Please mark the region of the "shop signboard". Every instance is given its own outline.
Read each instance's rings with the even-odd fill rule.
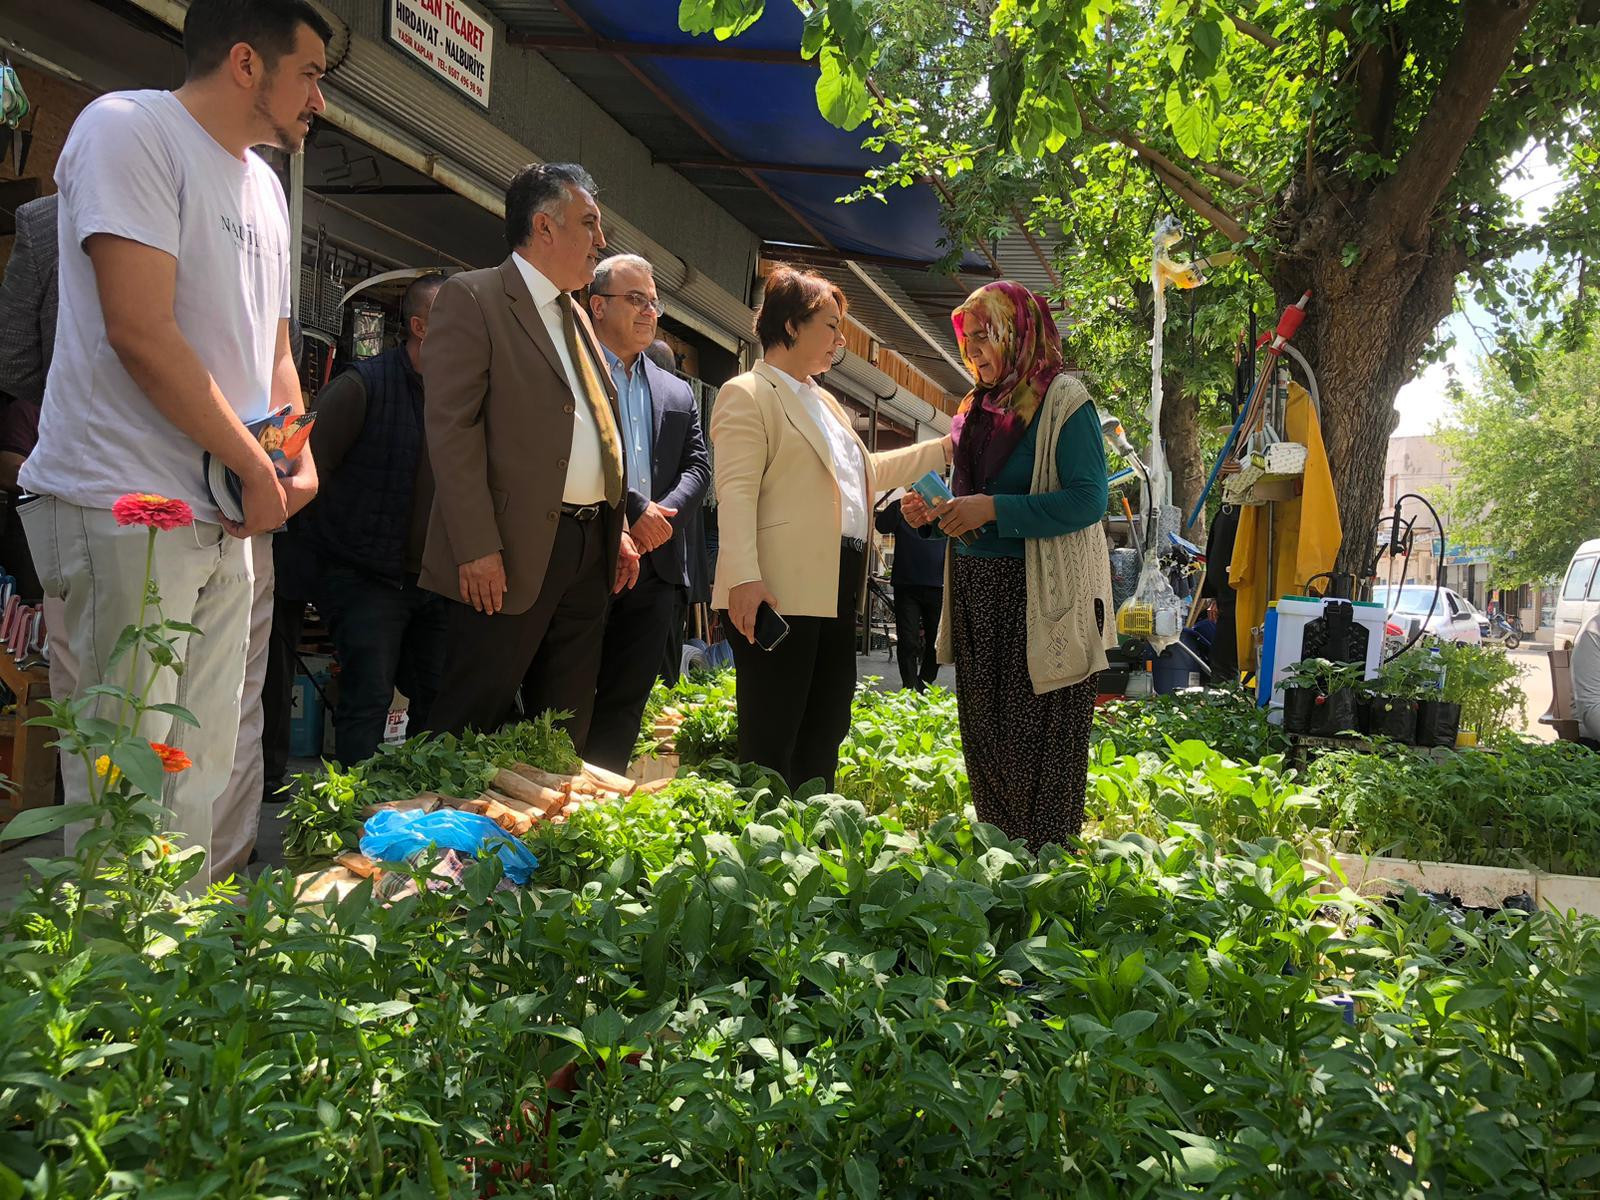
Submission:
[[[489,20],[459,0],[385,0],[386,34],[390,42],[453,87],[486,109],[489,105],[494,32]]]

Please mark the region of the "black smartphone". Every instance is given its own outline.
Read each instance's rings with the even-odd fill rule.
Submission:
[[[768,602],[763,601],[758,608],[754,626],[754,643],[763,650],[772,651],[788,636],[790,630],[787,622]]]

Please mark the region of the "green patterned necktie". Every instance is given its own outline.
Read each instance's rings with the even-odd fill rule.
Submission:
[[[591,357],[586,351],[577,324],[575,304],[570,294],[564,292],[559,294],[563,331],[569,356],[579,376],[584,396],[594,417],[600,438],[600,455],[603,468],[606,502],[613,506],[620,503],[624,492],[625,480],[621,441],[608,396]]]

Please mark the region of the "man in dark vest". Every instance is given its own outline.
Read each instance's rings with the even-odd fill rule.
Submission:
[[[331,382],[318,397],[311,447],[322,478],[322,492],[307,512],[304,527],[320,561],[314,603],[329,626],[341,668],[334,720],[337,759],[346,767],[372,756],[381,744],[395,688],[409,699],[409,729],[423,729],[443,672],[449,601],[417,585],[435,487],[426,447],[421,351],[433,302],[445,276],[431,273],[412,281],[402,300],[403,343],[358,364]]]
[[[904,688],[921,691],[937,680],[938,666],[935,644],[943,606],[944,564],[947,541],[944,537],[925,537],[903,517],[900,498],[893,499],[878,512],[874,525],[879,533],[894,536],[894,554],[891,577],[893,591],[899,668]]]

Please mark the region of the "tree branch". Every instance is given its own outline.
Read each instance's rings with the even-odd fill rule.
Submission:
[[[1197,164],[1203,172],[1223,182],[1246,191],[1259,198],[1265,194],[1261,187],[1236,170],[1217,164],[1201,162]]]
[[[1374,216],[1397,227],[1405,244],[1420,245],[1424,239],[1426,227],[1492,99],[1519,40],[1540,0],[1465,0],[1462,37],[1452,53],[1429,108],[1394,174],[1380,185],[1373,199]]]
[[[1242,17],[1230,14],[1229,18],[1239,32],[1259,43],[1269,50],[1277,50],[1284,46],[1283,42],[1252,22]]]
[[[1100,129],[1086,122],[1085,128],[1101,136],[1109,137],[1128,147],[1154,170],[1159,178],[1191,209],[1232,242],[1242,243],[1249,235],[1241,223],[1219,205],[1208,189],[1180,166],[1129,131]]]

